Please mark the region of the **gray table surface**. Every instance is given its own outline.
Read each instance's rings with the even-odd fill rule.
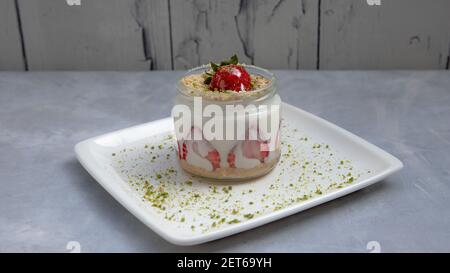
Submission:
[[[170,244],[151,231],[110,196],[77,162],[73,149],[76,142],[104,133],[168,116],[175,91],[174,85],[181,72],[34,72],[24,73],[0,72],[0,252],[68,252],[66,246],[69,241],[80,242],[82,252],[235,252],[367,252],[367,242],[378,241],[382,252],[416,251],[450,251],[450,75],[448,71],[323,72],[311,71],[276,71],[279,81],[279,92],[283,100],[328,120],[366,139],[398,157],[405,165],[403,170],[372,186],[347,196],[258,228],[216,241],[193,247],[181,247]]]

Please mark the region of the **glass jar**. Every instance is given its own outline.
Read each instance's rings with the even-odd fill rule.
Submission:
[[[176,95],[172,112],[178,149],[178,157],[180,165],[185,171],[198,176],[216,179],[248,179],[264,175],[275,167],[280,157],[280,141],[281,101],[276,89],[276,80],[273,74],[267,70],[251,65],[243,65],[250,75],[265,79],[266,84],[262,87],[249,91],[216,91],[204,90],[204,86],[197,87],[185,84],[185,79],[191,75],[200,75],[211,68],[209,64],[189,70],[178,82]]]

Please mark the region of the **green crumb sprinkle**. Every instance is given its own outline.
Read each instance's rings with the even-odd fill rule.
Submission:
[[[252,219],[254,216],[254,214],[248,213],[250,214],[245,214],[244,217],[248,219]]]
[[[110,153],[112,163],[128,181],[129,185],[135,190],[141,200],[145,202],[168,223],[176,224],[180,228],[184,228],[193,233],[206,233],[233,224],[245,222],[287,207],[308,202],[313,199],[342,188],[355,184],[363,174],[372,172],[368,169],[360,169],[356,166],[352,166],[352,161],[333,150],[333,145],[321,142],[314,138],[308,138],[299,133],[295,136],[289,127],[282,125],[283,130],[288,130],[282,143],[278,172],[269,180],[264,183],[264,188],[254,188],[250,185],[224,184],[203,183],[203,179],[180,171],[180,167],[169,162],[173,158],[176,151],[176,143],[163,136],[164,140],[160,142],[139,144],[135,147],[118,150]],[[145,169],[147,163],[153,168]]]
[[[300,197],[297,198],[297,202],[301,201],[305,201],[309,199],[309,196],[307,195],[302,195],[304,196],[300,198]]]
[[[222,187],[222,191],[225,193],[229,193],[232,188],[233,187],[229,186],[227,187]]]

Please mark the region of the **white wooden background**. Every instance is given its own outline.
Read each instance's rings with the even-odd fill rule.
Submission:
[[[448,69],[450,50],[450,0],[381,0],[381,6],[369,6],[366,0],[81,0],[81,6],[69,6],[65,0],[0,0],[0,70],[156,70],[185,69],[213,60],[217,60],[238,53],[242,61],[270,68],[287,69]]]

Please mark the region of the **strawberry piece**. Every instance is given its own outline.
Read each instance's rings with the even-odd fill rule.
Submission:
[[[269,155],[269,145],[268,141],[266,141],[260,140],[261,136],[261,135],[258,129],[256,128],[250,127],[246,133],[246,139],[247,140],[243,141],[242,146],[241,146],[244,157],[253,159],[257,159],[264,163],[264,161],[265,157],[266,159]],[[256,135],[257,139],[253,140],[249,139],[250,138],[254,138]]]
[[[178,155],[180,160],[182,159],[186,160],[187,154],[187,148],[186,143],[183,142],[181,148],[180,146],[180,142],[177,142],[178,148]]]
[[[242,149],[244,157],[253,159],[257,159],[261,161],[262,162],[264,162],[264,160],[269,154],[267,142],[256,140],[244,140],[242,144]]]
[[[227,157],[227,161],[228,163],[231,168],[235,168],[236,167],[235,164],[236,156],[234,152],[235,151],[230,151]]]
[[[210,90],[224,90],[243,91],[247,91],[251,90],[251,79],[249,74],[241,65],[229,64],[231,65],[220,66],[215,73],[212,78],[210,85]]]
[[[182,158],[182,151],[180,147],[180,142],[177,142],[178,150],[178,156],[181,161]]]
[[[198,128],[193,126],[191,129],[191,133],[190,137],[194,139],[195,133],[200,134],[201,134],[202,138],[203,139],[197,140],[189,140],[192,146],[192,151],[199,156],[208,160],[211,164],[214,171],[216,168],[220,168],[220,155],[218,151],[206,140],[203,138],[202,131]],[[186,149],[186,153],[187,155],[187,151]]]
[[[265,141],[260,143],[260,155],[263,159],[264,158],[268,157],[269,153],[269,146],[267,141]]]
[[[206,157],[211,163],[213,167],[213,170],[220,168],[220,155],[218,151],[216,150],[212,151],[209,151],[207,156]]]
[[[186,143],[183,143],[182,148],[182,153],[183,151],[182,155],[182,159],[186,160],[187,154],[187,148]]]

